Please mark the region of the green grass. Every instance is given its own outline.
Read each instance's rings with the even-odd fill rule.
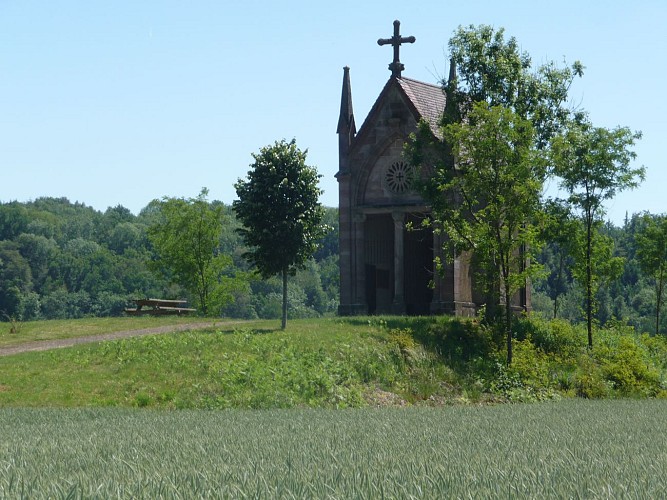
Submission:
[[[473,406],[345,410],[171,411],[116,409],[2,409],[0,418],[0,497],[6,498],[385,498],[666,498],[667,494],[667,443],[663,432],[667,401],[573,401],[527,405]]]
[[[34,353],[28,353],[0,358],[0,406],[146,406],[166,408],[223,408],[338,407],[363,406],[368,392],[380,387],[409,394],[412,389],[405,359],[396,343],[390,342],[384,326],[322,318],[322,320],[293,320],[287,332],[276,330],[276,322],[254,322],[179,333],[141,337]],[[424,355],[422,366],[426,377],[436,382],[446,367]]]
[[[407,404],[426,405],[498,401],[526,402],[576,396],[588,398],[645,397],[667,398],[667,339],[634,334],[623,327],[596,332],[596,346],[591,352],[586,347],[584,330],[562,322],[526,321],[518,324],[514,363],[508,369],[504,364],[504,348],[494,340],[494,331],[469,321],[446,318],[393,318],[329,318],[289,321],[287,332],[278,329],[278,321],[223,322],[206,329],[79,345],[69,348],[0,357],[0,407],[145,407],[171,409],[280,408],[306,407],[340,408]],[[58,335],[87,335],[113,328],[122,330],[166,323],[154,318],[128,318],[132,321],[85,320],[31,325],[33,332],[18,334],[30,338]]]
[[[88,318],[73,320],[60,320],[34,321],[18,323],[0,322],[0,347],[11,347],[35,341],[52,340],[81,337],[100,334],[181,324],[208,322],[215,323],[215,321],[207,318],[170,316],[153,317],[148,315],[140,317],[122,317]],[[18,329],[17,333],[10,333],[12,326]]]

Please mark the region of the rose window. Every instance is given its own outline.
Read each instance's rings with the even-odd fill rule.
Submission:
[[[401,194],[407,192],[410,188],[413,172],[412,167],[407,163],[403,161],[397,161],[388,167],[385,174],[385,181],[388,188],[394,193]]]

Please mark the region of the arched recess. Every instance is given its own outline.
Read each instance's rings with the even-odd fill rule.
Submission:
[[[389,136],[379,143],[374,146],[366,156],[364,161],[358,167],[359,176],[353,192],[353,198],[356,206],[363,206],[368,205],[371,201],[384,204],[391,202],[391,197],[382,194],[382,183],[377,184],[372,182],[372,177],[381,177],[380,169],[384,169],[393,161],[400,160],[404,141],[404,137],[400,133],[396,133]],[[369,191],[372,196],[368,197]]]

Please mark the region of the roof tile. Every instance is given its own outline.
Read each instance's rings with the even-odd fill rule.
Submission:
[[[441,137],[440,126],[440,120],[445,108],[445,96],[442,87],[435,85],[422,82],[408,78],[403,77],[396,80],[415,106],[420,115],[429,123],[433,132],[436,136]]]

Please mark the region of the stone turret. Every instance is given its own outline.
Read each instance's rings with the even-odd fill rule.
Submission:
[[[344,73],[342,89],[340,113],[336,132],[339,136],[339,173],[348,172],[347,159],[350,145],[356,133],[356,128],[353,111],[349,67],[344,67]]]

